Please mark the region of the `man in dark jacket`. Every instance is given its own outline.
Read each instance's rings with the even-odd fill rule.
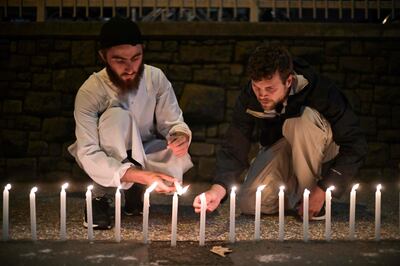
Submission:
[[[225,141],[217,156],[217,171],[211,187],[206,193],[208,211],[215,210],[245,169],[249,167],[248,158],[251,141],[255,128],[259,129],[258,139],[261,146],[259,153],[251,164],[246,175],[245,180],[239,191],[238,203],[243,213],[254,214],[256,189],[261,185],[266,185],[262,195],[261,212],[266,213],[274,213],[278,211],[278,196],[279,186],[285,185],[286,207],[293,209],[297,208],[302,216],[302,194],[306,188],[311,191],[309,201],[309,218],[317,217],[322,209],[324,202],[326,189],[331,185],[336,186],[332,194],[338,198],[346,189],[362,163],[367,151],[367,145],[357,118],[343,93],[328,79],[315,73],[307,63],[299,59],[294,61],[287,50],[281,47],[271,47],[263,45],[255,49],[249,59],[248,73],[251,80],[238,97],[234,110],[231,124],[227,131]],[[198,195],[192,203],[197,213],[200,209],[200,201]]]

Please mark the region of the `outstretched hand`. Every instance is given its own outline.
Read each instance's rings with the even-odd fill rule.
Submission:
[[[175,156],[180,157],[188,153],[189,145],[189,136],[185,134],[180,132],[175,132],[167,141],[168,143],[167,148],[171,149]]]

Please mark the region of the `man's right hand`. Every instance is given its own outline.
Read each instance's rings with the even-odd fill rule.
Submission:
[[[214,184],[209,190],[205,192],[205,194],[207,205],[207,211],[210,212],[214,211],[219,205],[221,200],[223,199],[226,193],[226,192],[225,188],[220,185],[216,184]],[[198,213],[201,211],[201,204],[200,195],[198,195],[194,200],[193,205],[195,212]]]
[[[155,191],[159,193],[170,193],[175,191],[175,187],[174,182],[178,180],[172,177],[162,173],[155,172],[142,170],[131,167],[127,170],[125,174],[121,179],[122,182],[127,182],[138,183],[143,184],[149,186],[155,182],[159,182],[155,190]]]

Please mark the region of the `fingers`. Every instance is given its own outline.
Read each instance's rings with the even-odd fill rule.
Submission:
[[[157,173],[157,176],[162,179],[166,181],[171,182],[173,183],[177,181],[176,179],[172,177],[165,174],[159,173]]]
[[[161,193],[169,193],[174,191],[175,189],[175,187],[168,186],[164,183],[163,182],[159,182],[155,190],[156,192]]]

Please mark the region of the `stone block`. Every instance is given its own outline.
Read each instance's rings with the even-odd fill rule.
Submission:
[[[60,112],[61,100],[61,96],[59,93],[51,92],[43,93],[45,92],[29,92],[26,97],[24,105],[24,111],[29,112],[36,114],[52,115],[56,114]]]
[[[398,53],[392,53],[389,59],[389,73],[394,74],[398,76],[398,75],[400,72],[400,52]]]
[[[53,143],[49,143],[49,155],[52,156],[60,156],[62,154],[61,149],[61,144],[59,143],[51,142]]]
[[[50,52],[48,58],[48,59],[50,66],[55,67],[65,67],[70,65],[71,57],[69,53],[65,52]]]
[[[325,53],[326,55],[335,56],[339,56],[348,55],[350,52],[350,46],[348,41],[327,41],[325,47]]]
[[[234,64],[230,65],[230,74],[235,75],[235,76],[238,75],[242,75],[244,72],[244,68],[242,64]]]
[[[22,101],[16,100],[4,100],[3,105],[3,112],[6,113],[21,113],[22,111]]]
[[[6,165],[8,178],[11,180],[16,181],[33,181],[37,179],[37,172],[36,159],[34,158],[14,158],[12,159],[7,159]]]
[[[53,71],[53,89],[57,91],[66,92],[75,94],[87,78],[89,77],[85,70],[84,70],[80,68],[74,68],[70,69],[65,69]]]
[[[365,57],[345,56],[347,57],[340,57],[339,61],[340,69],[344,71],[362,72],[367,73],[372,72],[373,68],[373,61],[371,58]]]
[[[17,75],[17,80],[20,81],[27,82],[31,82],[32,78],[32,73],[30,72],[19,72]]]
[[[202,180],[207,181],[211,181],[213,178],[215,174],[216,163],[216,159],[213,157],[208,158],[206,157],[202,157],[199,159],[198,170],[198,175]]]
[[[3,150],[4,155],[8,157],[21,156],[25,156],[28,144],[28,137],[27,132],[23,131],[9,130],[2,130],[1,133],[1,146]]]
[[[91,66],[95,64],[95,54],[96,56],[95,42],[93,41],[74,41],[72,42],[71,53],[71,61],[72,65],[83,66]]]
[[[78,180],[82,182],[87,182],[91,180],[89,176],[85,173],[83,169],[81,169],[75,162],[72,167],[72,177],[74,180]]]
[[[18,42],[17,51],[19,54],[26,55],[31,55],[35,54],[35,52],[36,46],[35,41],[31,40],[21,40],[19,41]]]
[[[390,145],[390,155],[391,159],[400,159],[400,145],[399,143],[395,143]]]
[[[247,62],[248,58],[251,53],[260,43],[261,42],[255,41],[238,41],[235,46],[235,55],[234,53],[235,62],[240,62],[242,63]]]
[[[23,116],[18,116],[14,118],[15,124],[14,123],[15,129],[38,131],[39,131],[41,127],[41,119],[38,117],[26,115],[21,115]]]
[[[393,128],[400,128],[400,106],[393,106],[392,109],[392,124]],[[400,131],[399,134],[400,136]]]
[[[154,62],[163,62],[170,63],[173,57],[173,54],[170,52],[148,52],[144,53],[144,58],[146,61],[147,62],[153,63]]]
[[[233,53],[233,49],[231,45],[188,45],[184,44],[186,45],[181,45],[180,50],[180,61],[183,62],[190,63],[213,62],[230,62]]]
[[[383,74],[388,72],[389,64],[387,60],[385,58],[381,57],[376,57],[378,58],[374,58],[373,63],[373,67],[374,73],[376,73]]]
[[[176,41],[164,41],[163,44],[163,49],[166,51],[170,52],[174,52],[178,50],[178,42]]]
[[[43,141],[29,141],[27,155],[30,156],[46,156],[48,153],[48,146],[47,142]]]
[[[229,108],[233,108],[235,105],[238,97],[240,93],[240,91],[238,90],[229,90],[225,93],[227,94],[226,99],[227,97],[226,107]]]
[[[312,65],[316,65],[317,66],[324,63],[325,57],[324,59],[323,49],[318,47],[292,47],[289,49],[293,56],[302,58],[306,61]]]
[[[54,43],[54,50],[59,51],[69,51],[71,47],[71,41],[67,40],[55,40]]]
[[[47,65],[48,61],[46,56],[32,56],[31,58],[31,62],[32,66],[42,66],[42,67]]]
[[[0,81],[12,81],[16,80],[17,76],[16,72],[2,69],[1,71],[0,69]]]
[[[33,88],[38,89],[44,89],[49,90],[51,89],[52,81],[52,77],[51,73],[35,73],[34,75],[33,73],[32,86]]]
[[[390,146],[385,143],[370,143],[372,142],[368,143],[368,152],[367,157],[365,163],[366,166],[371,167],[383,167],[388,159],[389,159],[389,147]]]
[[[379,117],[381,118],[377,118],[377,127],[380,129],[390,129],[391,127],[391,122],[392,122],[390,118],[386,117]]]
[[[380,117],[390,117],[391,113],[391,106],[383,104],[373,104],[372,107],[372,115]]]
[[[201,123],[207,123],[219,122],[224,119],[224,115],[223,108],[225,100],[225,93],[223,88],[218,87],[208,86],[197,84],[187,84],[184,89],[182,96],[180,100],[180,105],[185,115],[185,119],[192,122]]]
[[[218,133],[218,127],[216,126],[208,126],[207,129],[206,133],[207,137],[208,138],[212,137],[211,138],[217,137]]]
[[[204,143],[198,142],[192,142],[190,146],[190,154],[196,156],[212,156],[214,153],[215,149],[213,144]]]
[[[16,70],[20,71],[22,70],[26,70],[29,68],[30,62],[29,56],[21,55],[17,55],[14,54],[10,55],[9,59],[6,65],[3,66],[6,68],[12,70]]]
[[[389,104],[388,103],[400,104],[400,90],[398,87],[390,86],[376,86],[374,92],[374,101],[377,103]]]
[[[218,126],[219,137],[224,137],[229,126],[229,123],[223,123]]]
[[[51,141],[63,141],[70,140],[74,138],[74,133],[75,127],[74,120],[71,118],[57,117],[53,118],[50,118],[44,119],[42,130],[42,136],[44,140]]]
[[[189,126],[192,132],[192,141],[202,141],[205,139],[206,135],[206,128],[204,124],[195,124],[189,123]]]
[[[54,46],[54,40],[52,39],[41,39],[37,41],[37,49],[39,53],[46,54],[50,51],[52,51]]]
[[[187,65],[169,65],[167,72],[167,77],[173,81],[191,81],[192,79],[192,75],[191,66]]]
[[[387,129],[383,130],[378,130],[378,135],[377,139],[378,141],[389,142],[399,142],[400,138],[399,130],[393,129]]]
[[[160,41],[149,41],[146,45],[146,52],[149,51],[162,51],[163,49],[163,43]]]

